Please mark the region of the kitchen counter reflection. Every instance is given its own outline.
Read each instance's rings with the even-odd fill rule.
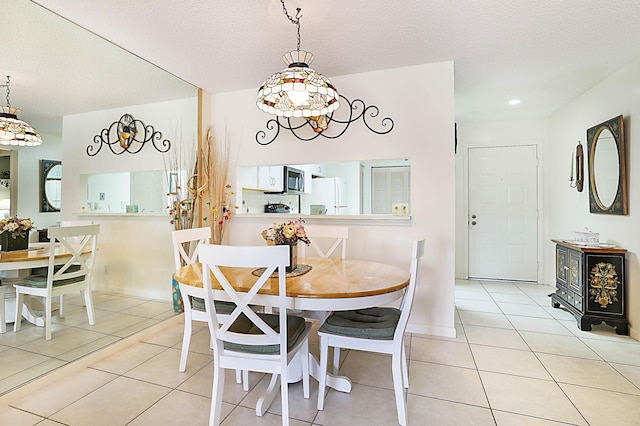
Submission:
[[[261,214],[245,213],[243,214],[237,214],[232,216],[232,220],[236,222],[252,222],[268,220],[273,222],[274,221],[293,220],[301,218],[307,223],[327,223],[336,224],[340,223],[351,224],[363,223],[370,224],[395,224],[410,225],[412,218],[410,215],[316,215],[294,214],[278,214],[280,213],[268,214],[263,213]]]

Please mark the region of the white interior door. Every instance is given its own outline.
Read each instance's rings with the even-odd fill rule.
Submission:
[[[468,215],[469,277],[508,280],[537,281],[537,153],[536,146],[511,146],[507,147],[478,147],[469,149]]]

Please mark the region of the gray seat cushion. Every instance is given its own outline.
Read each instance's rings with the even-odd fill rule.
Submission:
[[[235,309],[236,305],[232,302],[222,301],[214,301],[216,312],[218,314],[223,314],[227,315],[231,313]],[[205,305],[204,299],[195,297],[190,297],[192,309],[203,312],[206,310]]]
[[[229,342],[224,342],[224,349],[248,353],[263,354],[278,354],[280,345],[276,344],[272,345],[263,345],[259,346],[238,344]],[[305,328],[305,322],[304,318],[295,316],[287,316],[288,337],[287,346],[287,352],[296,345]],[[263,332],[257,327],[242,313],[231,326],[228,330],[236,333],[249,334],[263,334]],[[269,326],[277,332],[279,332],[279,316],[276,314],[257,313]]]
[[[392,340],[399,320],[401,311],[399,309],[387,307],[376,307],[364,309],[347,311],[337,311],[332,313],[325,321],[319,330],[327,333],[367,339],[375,339]]]
[[[37,288],[45,288],[47,285],[47,268],[36,268],[32,270],[32,274],[24,278],[22,285]],[[85,280],[85,275],[82,276],[55,281],[52,285],[57,286],[79,282]],[[80,265],[71,265],[65,272],[76,272],[80,270]],[[62,266],[60,265],[56,265],[53,270],[58,271]]]

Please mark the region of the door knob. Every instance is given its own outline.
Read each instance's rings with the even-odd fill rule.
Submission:
[[[477,216],[474,214],[472,215],[471,216],[472,219],[476,219]]]
[[[471,224],[472,225],[476,225],[476,221],[472,221]]]

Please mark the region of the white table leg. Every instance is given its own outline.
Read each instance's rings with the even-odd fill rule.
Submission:
[[[352,385],[351,381],[348,377],[344,376],[338,376],[331,374],[327,371],[326,385],[332,388],[341,392],[350,393]],[[318,380],[320,372],[319,373],[320,367],[319,362],[315,356],[310,353],[309,356],[309,366],[310,374],[314,379]]]
[[[327,386],[331,387],[339,391],[347,393],[351,392],[352,382],[347,376],[338,376],[327,372]],[[296,383],[302,379],[301,366],[301,356],[298,352],[289,364],[288,372],[289,374],[289,383]],[[318,381],[320,368],[318,360],[313,353],[309,353],[309,367],[310,375]]]
[[[280,388],[279,384],[280,380],[280,374],[272,374],[271,379],[266,392],[261,396],[259,398],[256,404],[256,416],[263,416],[268,410],[277,395]]]
[[[15,313],[15,305],[16,301],[15,294],[15,290],[12,284],[11,279],[3,278],[3,287],[5,287],[5,296],[3,302],[5,305],[5,312],[11,313]],[[37,326],[44,327],[44,318],[35,314],[30,304],[30,297],[25,294],[22,313],[24,319]],[[13,314],[9,315],[6,315],[5,321],[11,323],[15,321]]]
[[[268,387],[264,394],[259,398],[256,404],[256,415],[261,416],[266,413],[279,392],[279,383],[280,375],[276,374],[272,374]],[[341,392],[350,393],[352,385],[351,380],[345,376],[336,376],[327,372],[327,377],[326,382],[327,386],[331,387]],[[289,364],[289,383],[294,383],[301,380],[301,357],[299,352]],[[309,353],[309,370],[310,374],[314,379],[318,380],[319,374],[319,362],[313,354]]]

